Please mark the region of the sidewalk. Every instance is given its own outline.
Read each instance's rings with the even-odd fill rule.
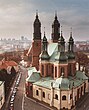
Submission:
[[[76,104],[76,108],[78,108],[84,103],[86,99],[89,94],[89,93],[87,93],[81,97],[77,102]]]
[[[58,109],[54,107],[50,107],[50,105],[44,102],[42,102],[34,98],[30,98],[26,96],[24,96],[25,98],[24,97],[25,101],[24,99],[25,102],[27,98],[29,100],[33,102],[34,102],[34,103],[39,105],[41,108],[41,106],[45,108],[47,109],[45,110],[58,110]],[[73,108],[72,109],[72,110],[76,110],[76,107],[75,107]],[[25,103],[24,106],[26,106]],[[65,109],[60,109],[63,110]],[[25,109],[24,108],[24,110],[25,110]],[[30,109],[29,108],[29,110],[30,110]],[[37,109],[36,108],[36,110],[37,110]],[[41,110],[41,109],[40,108],[40,110]]]

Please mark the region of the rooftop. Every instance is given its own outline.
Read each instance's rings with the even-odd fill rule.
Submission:
[[[39,72],[37,71],[36,71],[35,67],[30,67],[29,70],[29,74],[28,72],[29,76],[26,80],[26,81],[31,82],[35,85],[42,87],[44,87],[50,89],[52,88],[50,87],[56,88],[54,89],[68,90],[73,88],[74,86],[74,88],[79,86],[85,82],[85,80],[88,80],[88,78],[83,72],[77,71],[75,77],[70,76],[67,78],[65,78],[62,76],[56,79],[54,79],[51,77],[45,77],[43,78],[41,77]]]

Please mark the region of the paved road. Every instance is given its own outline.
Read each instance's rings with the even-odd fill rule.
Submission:
[[[21,67],[21,70],[22,74],[20,82],[18,88],[16,95],[16,97],[14,103],[14,110],[18,110],[22,110],[22,104],[24,93],[24,87],[25,89],[24,85],[25,87],[25,82],[27,70],[25,68]],[[17,109],[17,108],[18,108],[19,109]]]
[[[14,103],[14,110],[55,110],[53,109],[48,108],[50,107],[44,106],[44,105],[40,103],[30,99],[25,96],[25,85],[24,87],[25,83],[26,76],[27,70],[24,68],[22,68],[22,75],[21,80],[19,85],[18,90],[16,94],[16,97]]]
[[[77,105],[76,110],[89,110],[89,92],[81,101],[81,102]]]
[[[50,110],[50,109],[42,106],[37,103],[39,102],[34,102],[29,99],[25,97],[24,110]]]
[[[77,104],[76,110],[89,110],[89,92],[81,99],[80,100],[79,102],[81,102]],[[89,86],[89,85],[88,84],[88,86]],[[89,88],[88,87],[88,89],[89,89]]]

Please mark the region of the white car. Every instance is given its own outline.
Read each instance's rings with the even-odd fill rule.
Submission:
[[[14,96],[16,93],[16,89],[14,89],[12,93],[13,93]]]

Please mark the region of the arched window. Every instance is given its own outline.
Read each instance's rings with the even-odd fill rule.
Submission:
[[[66,95],[62,96],[62,100],[66,100],[66,96],[64,96]]]
[[[55,99],[58,100],[58,96],[59,95],[55,94]]]

